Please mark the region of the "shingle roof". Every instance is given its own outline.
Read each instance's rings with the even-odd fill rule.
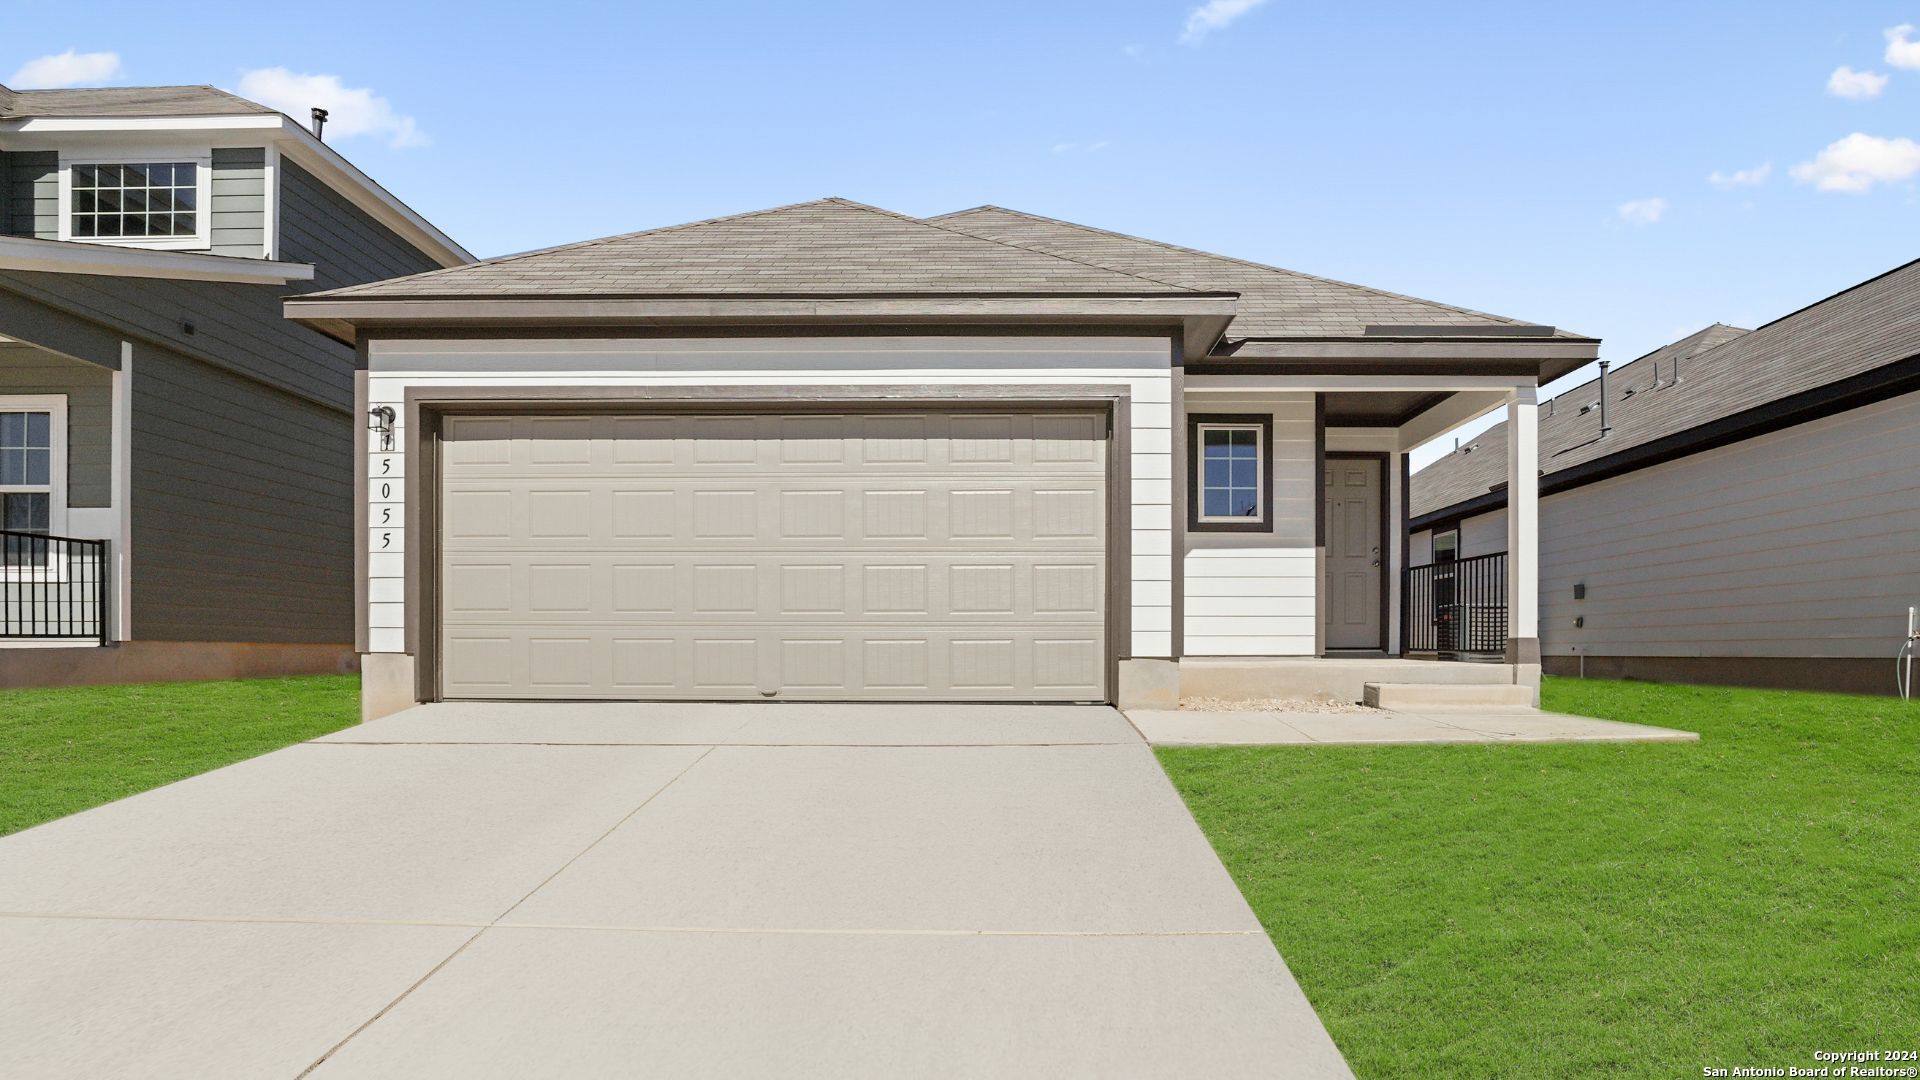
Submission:
[[[477,298],[534,295],[546,297],[984,295],[1193,295],[1194,289],[994,241],[845,199],[827,199],[617,236],[316,294],[307,298]]]
[[[210,86],[169,86],[165,87],[125,87],[46,90],[10,90],[0,86],[0,118],[55,117],[76,118],[99,117],[163,117],[272,114],[275,110]]]
[[[1598,400],[1597,379],[1561,394],[1540,422],[1540,463],[1544,477],[1677,433],[1920,354],[1920,261],[1915,261],[1748,332],[1718,323],[1612,371],[1608,378],[1610,434],[1601,440],[1598,410],[1581,415],[1579,409]],[[1498,425],[1466,442],[1469,453],[1451,453],[1411,477],[1409,510],[1415,518],[1479,496],[1505,480],[1506,425]],[[1653,390],[1655,367],[1659,366],[1661,389]],[[1671,382],[1676,360],[1681,382]]]
[[[1137,273],[1203,290],[1228,290],[1241,294],[1228,338],[1257,339],[1362,335],[1372,325],[1532,325],[1525,322],[1187,248],[992,206],[985,206],[926,219],[949,228],[1130,273]],[[1579,335],[1563,332],[1555,335],[1573,339]]]

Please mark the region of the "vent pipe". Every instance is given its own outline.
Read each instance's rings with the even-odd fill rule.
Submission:
[[[329,115],[328,109],[313,106],[310,111],[312,132],[316,139],[323,139],[323,129]]]
[[[1600,384],[1599,403],[1599,410],[1601,430],[1600,437],[1604,438],[1611,430],[1607,417],[1608,398],[1607,379],[1610,365],[1608,361],[1602,359],[1599,363],[1599,380]]]

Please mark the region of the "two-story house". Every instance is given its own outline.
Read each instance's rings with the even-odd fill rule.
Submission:
[[[41,685],[344,670],[354,666],[352,575],[353,348],[280,317],[285,296],[464,264],[469,254],[301,125],[276,111],[207,86],[17,91],[0,87],[0,571],[0,685]]]

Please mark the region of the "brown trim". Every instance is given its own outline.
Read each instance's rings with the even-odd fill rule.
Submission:
[[[859,338],[892,336],[973,338],[986,337],[1082,338],[1088,336],[1168,336],[1171,320],[1146,320],[1135,326],[1110,322],[991,323],[974,321],[933,328],[923,323],[872,322],[842,325],[772,324],[700,326],[695,335],[684,325],[638,325],[618,327],[611,335],[622,339],[755,338]],[[403,325],[370,327],[358,336],[357,347],[364,349],[373,342],[432,340],[604,340],[610,337],[609,327],[571,324],[516,324],[497,326],[474,325],[432,326]]]
[[[1920,353],[1900,361],[1618,451],[1610,455],[1550,473],[1539,479],[1540,498],[1828,417],[1920,390]],[[1418,532],[1506,507],[1504,487],[1418,515],[1412,525]]]
[[[369,555],[369,445],[367,418],[370,404],[368,372],[362,368],[354,372],[353,387],[353,500],[354,546],[353,551],[354,597],[354,647],[357,653],[370,652]]]
[[[1270,411],[1261,413],[1186,413],[1185,440],[1189,448],[1185,470],[1186,492],[1185,527],[1190,533],[1269,533],[1273,531],[1275,486],[1274,479],[1273,415]],[[1200,441],[1199,428],[1204,425],[1254,426],[1260,429],[1261,515],[1257,520],[1207,521],[1201,518],[1204,491],[1201,486],[1201,470],[1204,454],[1196,451]]]
[[[1400,512],[1397,525],[1400,533],[1399,563],[1392,567],[1393,578],[1390,583],[1401,593],[1398,655],[1404,655],[1407,638],[1405,590],[1405,568],[1410,565],[1410,538],[1409,517],[1411,496],[1410,479],[1410,455],[1403,451],[1395,455],[1399,458]]]
[[[644,387],[615,385],[521,387],[505,386],[407,386],[404,398],[408,464],[404,478],[408,540],[405,553],[407,614],[405,619],[407,651],[415,657],[416,701],[441,700],[438,648],[439,583],[438,579],[439,471],[438,450],[442,420],[446,415],[540,412],[822,412],[848,409],[978,411],[1015,409],[1100,412],[1108,420],[1109,539],[1106,700],[1117,694],[1119,662],[1131,656],[1131,532],[1130,389],[1116,384],[1057,384],[1053,385],[745,386]],[[1127,516],[1119,517],[1115,507],[1127,507]]]
[[[1325,625],[1327,612],[1325,578],[1326,523],[1324,517],[1326,456],[1326,395],[1317,391],[1314,395],[1314,537],[1315,551],[1313,587],[1315,600],[1314,631],[1314,656],[1325,656]]]
[[[1589,363],[1591,358],[1565,361],[1549,366],[1525,360],[1500,360],[1483,357],[1463,357],[1455,359],[1408,358],[1305,359],[1292,361],[1240,360],[1216,355],[1189,365],[1191,374],[1213,376],[1436,376],[1444,375],[1493,376],[1550,381]]]
[[[1170,485],[1170,504],[1172,537],[1170,560],[1170,659],[1177,659],[1185,653],[1184,619],[1185,615],[1185,563],[1188,531],[1187,516],[1190,501],[1187,486],[1176,482]],[[1170,475],[1176,478],[1187,476],[1189,452],[1187,442],[1181,435],[1187,430],[1185,392],[1185,355],[1182,340],[1175,335],[1170,341],[1170,389],[1172,404],[1169,433],[1171,448]],[[1131,510],[1129,506],[1128,531],[1131,527]]]
[[[1892,695],[1897,692],[1889,661],[1881,658],[1803,657],[1650,656],[1614,656],[1590,655],[1584,656],[1584,677],[1859,694]],[[1575,677],[1581,676],[1583,659],[1579,654],[1555,653],[1542,658],[1544,674]]]
[[[1377,463],[1380,498],[1378,534],[1380,556],[1379,565],[1379,643],[1374,646],[1342,647],[1341,652],[1374,650],[1386,652],[1388,648],[1389,598],[1388,568],[1390,561],[1389,508],[1391,498],[1389,460],[1393,455],[1385,451],[1324,451],[1321,465],[1320,508],[1317,512],[1320,546],[1324,550],[1325,542],[1324,501],[1325,497],[1324,476],[1326,462],[1340,460],[1369,460]]]

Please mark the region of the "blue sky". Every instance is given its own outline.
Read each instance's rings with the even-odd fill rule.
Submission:
[[[1314,4],[1217,0],[1195,21],[1200,0],[1032,3],[536,4],[202,4],[189,19],[167,5],[14,0],[0,62],[0,79],[40,57],[77,54],[40,72],[116,84],[205,82],[301,100],[346,89],[329,141],[478,255],[498,254],[834,194],[920,215],[991,202],[1600,335],[1605,357],[1622,362],[1716,320],[1751,327],[1913,258],[1920,201],[1920,44],[1886,31],[1920,19],[1920,4]]]

